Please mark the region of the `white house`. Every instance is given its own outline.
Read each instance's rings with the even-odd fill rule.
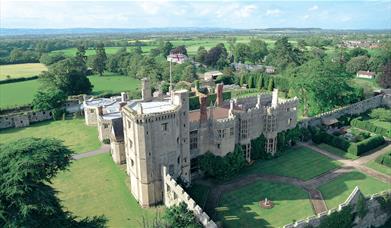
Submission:
[[[181,64],[185,62],[189,59],[186,55],[182,54],[171,54],[167,56],[167,61],[172,61],[170,62]]]
[[[366,71],[358,71],[356,75],[356,77],[360,78],[373,79],[375,77],[375,73],[374,72]]]

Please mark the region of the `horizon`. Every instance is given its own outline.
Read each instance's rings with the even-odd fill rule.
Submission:
[[[391,29],[391,1],[370,1],[366,0],[354,1],[252,1],[175,1],[169,0],[147,1],[90,1],[58,0],[54,1],[42,0],[35,1],[31,0],[22,1],[1,0],[0,28],[4,29],[119,29],[182,28],[199,28],[250,29],[285,28],[319,28],[327,30],[378,30]]]

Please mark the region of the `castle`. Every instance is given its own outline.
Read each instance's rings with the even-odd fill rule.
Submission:
[[[166,97],[159,95],[153,97],[148,79],[143,79],[141,88],[142,98],[137,100],[128,100],[125,92],[118,97],[84,100],[83,105],[86,124],[98,126],[100,140],[110,139],[111,153],[114,161],[119,164],[126,164],[127,172],[130,177],[132,193],[141,206],[147,207],[161,203],[164,199],[164,190],[162,172],[163,165],[172,178],[181,178],[183,182],[191,183],[191,179],[199,174],[198,161],[199,156],[209,152],[219,156],[224,156],[228,153],[234,151],[235,145],[240,145],[247,161],[251,161],[251,140],[256,138],[263,134],[266,138],[266,151],[271,154],[276,153],[277,133],[296,127],[297,121],[297,111],[298,99],[278,100],[278,91],[274,90],[272,94],[264,93],[252,96],[227,100],[223,100],[223,84],[218,84],[215,89],[216,97],[216,103],[207,104],[208,96],[199,93],[200,110],[189,111],[189,94],[188,90],[173,91]]]

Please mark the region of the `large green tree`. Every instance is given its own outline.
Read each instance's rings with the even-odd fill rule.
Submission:
[[[264,58],[268,53],[267,44],[263,40],[255,39],[251,39],[249,45],[248,44],[250,51],[248,58],[249,60],[250,61],[255,64],[256,63],[262,62],[262,61]]]
[[[29,227],[33,228],[38,227],[105,227],[105,220],[103,217],[85,218],[78,221],[75,218],[70,212],[64,211],[56,194],[57,193],[50,184],[52,179],[61,171],[66,170],[70,164],[73,152],[63,145],[61,141],[53,139],[24,138],[1,145],[0,147],[0,227]]]
[[[54,88],[48,88],[50,89],[42,90],[38,91],[35,95],[32,104],[34,110],[40,110],[44,111],[49,110],[60,108],[64,105],[67,98],[66,94],[62,91]]]
[[[250,48],[247,44],[243,43],[237,43],[233,51],[234,58],[236,62],[246,63],[245,62],[248,58],[249,60],[250,54]]]
[[[288,42],[288,38],[286,37],[282,37],[275,42],[275,46],[274,47],[270,52],[266,59],[267,63],[268,64],[277,67],[278,70],[284,70],[289,66],[298,66],[302,64],[304,59],[303,54],[299,49],[295,48],[294,48],[292,44]]]
[[[98,72],[101,77],[106,67],[107,57],[103,43],[101,43],[96,46],[96,54],[93,60],[92,67],[94,71]]]
[[[93,87],[86,75],[86,65],[77,58],[67,58],[69,59],[62,60],[50,66],[48,71],[43,73],[41,77],[44,87],[49,88],[57,89],[63,91],[67,95],[76,95],[85,93],[87,94],[91,92]]]
[[[368,70],[368,64],[369,58],[366,56],[356,56],[358,57],[354,57],[349,60],[346,65],[346,71],[350,73],[354,74],[361,70],[363,71]]]
[[[193,213],[187,209],[187,205],[182,202],[177,205],[172,206],[166,209],[163,218],[166,223],[167,227],[174,228],[198,228],[202,227],[196,220],[196,219]]]

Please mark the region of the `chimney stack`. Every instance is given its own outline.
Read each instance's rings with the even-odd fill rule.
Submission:
[[[200,109],[200,122],[202,123],[207,121],[207,96],[200,95],[199,97]]]
[[[126,102],[128,100],[128,96],[126,92],[121,92],[121,102]]]
[[[151,90],[148,78],[143,78],[142,81],[142,100],[144,101],[148,101],[152,100],[152,97]]]
[[[216,104],[214,104],[218,107],[221,107],[223,102],[223,85],[224,87],[223,83],[218,83],[220,84],[217,84],[215,89],[216,97]]]
[[[103,106],[98,106],[97,109],[98,115],[101,116],[103,115]]]

